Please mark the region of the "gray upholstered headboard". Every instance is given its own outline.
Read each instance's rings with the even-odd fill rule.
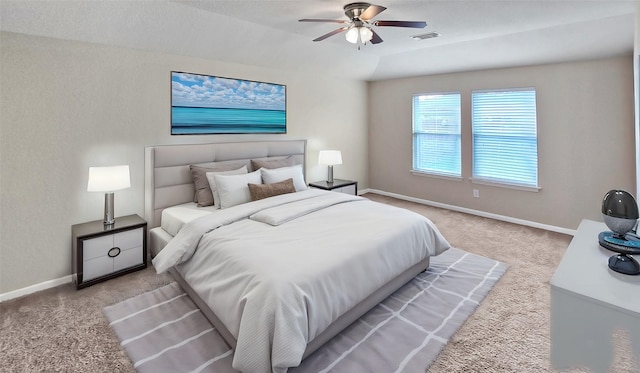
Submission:
[[[159,226],[162,210],[167,207],[193,201],[195,190],[189,165],[213,166],[231,162],[245,161],[249,170],[251,170],[251,159],[283,158],[291,155],[297,164],[302,164],[304,170],[306,151],[306,140],[285,140],[283,141],[266,141],[178,145],[166,145],[145,147],[145,202],[144,213],[149,229]]]

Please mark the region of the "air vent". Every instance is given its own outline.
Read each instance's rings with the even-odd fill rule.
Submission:
[[[441,35],[437,32],[431,32],[429,33],[421,34],[419,35],[411,36],[412,39],[421,40],[439,37]]]

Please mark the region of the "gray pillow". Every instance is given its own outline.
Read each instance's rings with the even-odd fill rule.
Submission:
[[[266,159],[251,159],[251,166],[253,171],[257,170],[261,168],[271,169],[285,167],[294,166],[296,163],[292,156],[289,156],[285,158],[270,159],[264,158]]]
[[[295,193],[295,188],[293,183],[293,179],[289,178],[280,182],[269,184],[254,184],[248,183],[249,190],[252,202],[254,201],[278,195],[290,193]]]
[[[228,171],[240,168],[245,164],[243,163],[236,163],[232,164],[228,164],[210,167],[206,167],[194,165],[190,165],[189,167],[191,171],[195,187],[194,201],[200,207],[210,206],[214,204],[214,198],[208,180],[206,176],[206,172],[215,172]]]

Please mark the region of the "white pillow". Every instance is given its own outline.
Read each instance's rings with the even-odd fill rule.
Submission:
[[[218,194],[217,187],[214,175],[232,175],[247,174],[248,170],[246,165],[245,165],[238,169],[227,171],[210,172],[206,172],[206,176],[209,183],[210,188],[212,192],[214,203],[215,208],[220,209],[220,201],[219,203],[220,198]]]
[[[228,175],[218,174],[214,175],[215,180],[218,190],[220,204],[220,208],[222,209],[244,203],[250,202],[251,198],[248,184],[261,184],[261,174],[260,170],[249,173],[240,175]]]
[[[307,190],[308,188],[305,182],[302,170],[302,166],[303,165],[299,164],[294,166],[272,169],[260,168],[263,182],[266,184],[276,183],[287,179],[292,178],[296,192]]]

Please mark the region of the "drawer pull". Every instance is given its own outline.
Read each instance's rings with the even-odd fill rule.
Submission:
[[[108,256],[112,258],[113,258],[119,255],[121,251],[122,250],[118,247],[112,247],[108,252]]]

